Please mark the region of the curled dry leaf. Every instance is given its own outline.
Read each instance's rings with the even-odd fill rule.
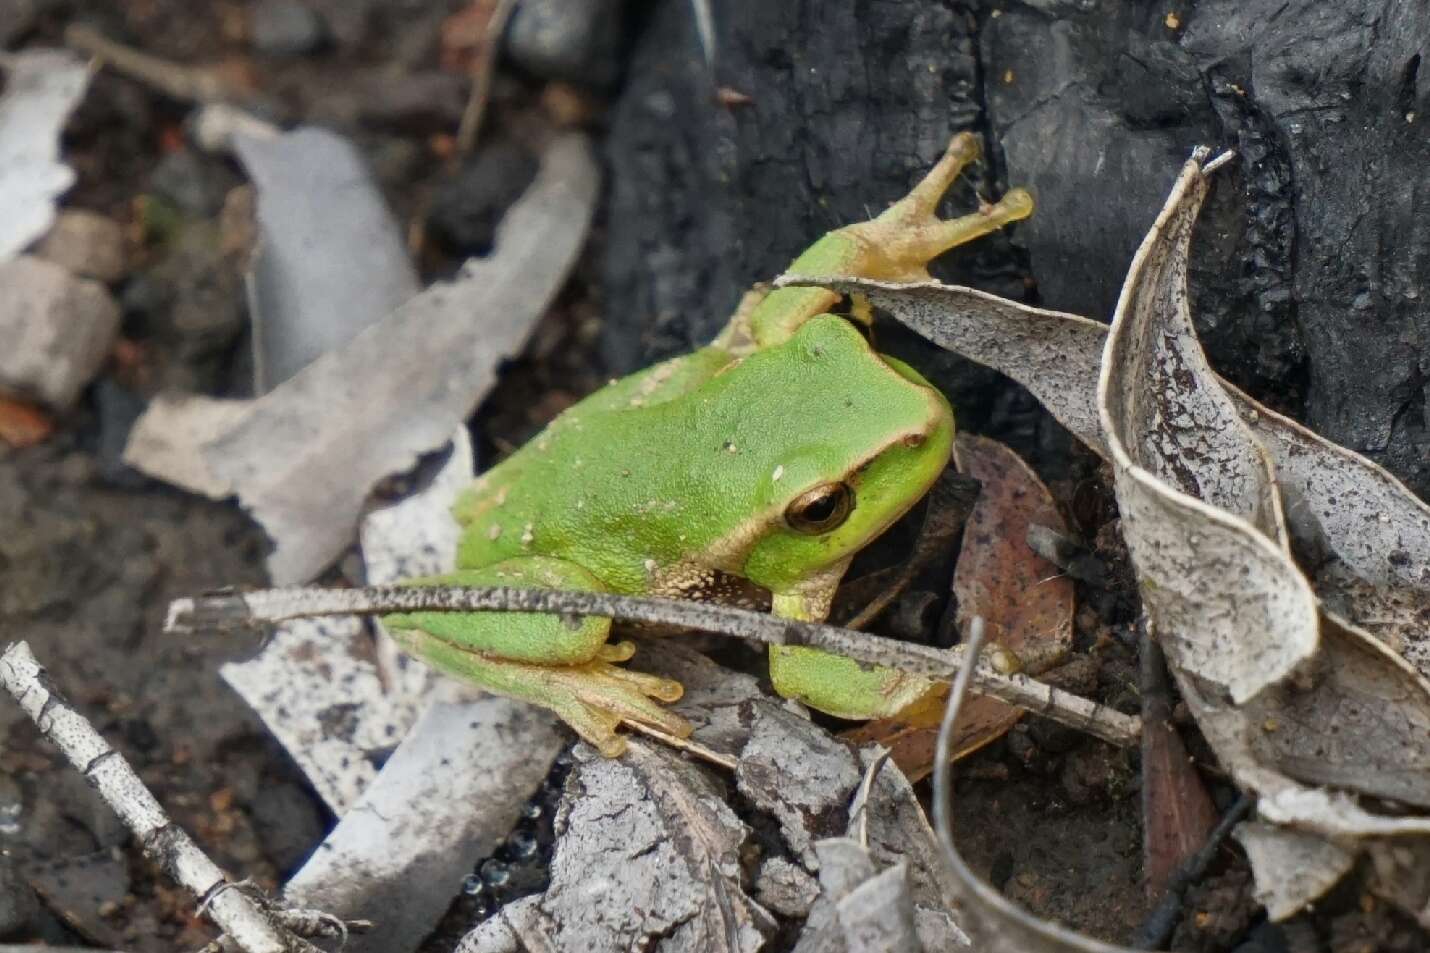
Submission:
[[[0,66],[5,72],[4,94],[0,98],[0,262],[8,261],[46,233],[56,218],[55,200],[74,183],[74,172],[59,160],[60,132],[85,93],[91,73],[86,61],[65,50],[33,49],[13,54],[0,53]]]
[[[556,137],[546,148],[536,180],[503,218],[492,256],[469,262],[456,282],[431,287],[339,349],[323,355],[279,387],[211,426],[212,401],[191,406],[205,419],[182,429],[202,435],[197,443],[178,444],[163,430],[190,416],[191,398],[159,399],[135,426],[124,460],[153,476],[216,495],[235,493],[276,542],[268,563],[271,577],[281,584],[306,580],[327,566],[349,544],[371,487],[388,475],[410,468],[419,455],[440,447],[492,386],[499,364],[518,350],[561,286],[584,241],[596,199],[599,173],[587,138],[574,132]]]
[[[1043,526],[1065,535],[1068,529],[1049,492],[1032,470],[1015,453],[993,440],[960,432],[953,451],[959,471],[981,482],[982,490],[964,526],[963,540],[953,584],[960,622],[981,615],[990,626],[996,643],[1022,660],[1024,672],[1036,676],[1061,660],[1071,646],[1074,608],[1073,584],[1057,567],[1031,550],[1026,542],[1029,526]],[[932,768],[934,743],[947,698],[946,690],[923,700],[893,718],[877,720],[845,733],[845,737],[858,743],[874,742],[889,746],[896,763],[912,781],[926,777]],[[1001,736],[1021,717],[1023,710],[984,695],[966,703],[955,731],[955,757],[972,752]]]
[[[359,153],[346,138],[319,128],[303,127],[276,137],[236,136],[234,142],[239,159],[257,187],[257,214],[260,239],[247,279],[253,322],[255,392],[262,394],[286,380],[317,357],[343,345],[369,325],[392,313],[421,289],[399,229]]]
[[[1098,941],[1037,917],[1021,909],[973,873],[958,851],[951,827],[953,788],[951,779],[953,768],[944,762],[936,766],[933,790],[933,806],[938,842],[948,871],[946,901],[950,909],[958,910],[960,926],[969,939],[971,947],[981,953],[1132,953],[1129,948]],[[980,625],[971,636],[972,650],[966,656],[963,669],[955,680],[941,727],[946,736],[956,722],[967,696],[968,683],[981,643]],[[942,747],[947,747],[951,739],[945,736]]]
[[[1287,552],[1272,462],[1208,367],[1196,341],[1187,303],[1185,266],[1192,225],[1209,185],[1195,159],[1183,169],[1161,214],[1133,260],[1108,339],[1099,384],[1099,401],[1123,522],[1148,614],[1190,708],[1212,747],[1238,783],[1259,794],[1261,818],[1332,838],[1430,830],[1430,817],[1380,817],[1358,806],[1351,795],[1304,786],[1325,784],[1421,806],[1430,795],[1430,688],[1407,663],[1362,632],[1324,615],[1310,585]],[[1254,860],[1259,887],[1283,911],[1295,910],[1321,893],[1348,865],[1297,876],[1296,856],[1306,857],[1302,838],[1262,839]]]
[[[1148,614],[1174,670],[1224,688],[1238,704],[1287,677],[1316,651],[1319,640],[1316,600],[1308,583],[1283,550],[1284,526],[1269,459],[1215,383],[1192,329],[1188,310],[1185,271],[1192,226],[1209,186],[1198,165],[1190,161],[1132,264],[1108,339],[1099,386],[1104,433],[1113,461],[1122,522]]]
[[[1430,508],[1381,467],[1322,438],[1301,425],[1262,406],[1229,384],[1220,383],[1273,460],[1288,523],[1297,551],[1324,551],[1330,571],[1316,573],[1315,590],[1345,617],[1387,640],[1430,677],[1430,625],[1402,625],[1388,631],[1385,618],[1423,618],[1430,610]],[[859,278],[814,282],[787,275],[778,284],[820,284],[844,293],[860,293],[932,342],[1005,373],[1033,393],[1057,420],[1094,451],[1108,456],[1096,409],[1096,385],[1107,326],[1076,315],[1033,308],[976,290],[937,283],[888,284]]]

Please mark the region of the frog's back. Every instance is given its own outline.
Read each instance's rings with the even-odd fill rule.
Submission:
[[[455,511],[466,530],[458,561],[465,568],[475,568],[518,555],[549,555],[580,563],[616,592],[650,592],[655,578],[680,566],[702,566],[739,575],[746,543],[752,543],[763,520],[779,519],[788,500],[801,490],[852,471],[886,441],[926,426],[933,395],[896,374],[841,318],[817,320],[781,347],[758,352],[672,397],[653,403],[611,400],[605,390],[570,409],[537,438],[483,477],[459,502]]]

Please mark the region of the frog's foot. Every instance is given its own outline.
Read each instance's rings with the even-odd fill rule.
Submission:
[[[770,674],[774,688],[781,696],[798,700],[812,708],[837,717],[855,720],[891,717],[915,703],[937,688],[940,683],[932,679],[882,666],[868,665],[849,658],[809,647],[771,646],[769,653]]]
[[[417,630],[401,632],[403,647],[445,672],[498,694],[550,709],[606,757],[617,757],[626,750],[626,739],[616,731],[623,721],[647,726],[677,737],[687,737],[692,729],[686,720],[662,707],[658,702],[674,702],[684,693],[681,685],[673,680],[621,668],[612,663],[629,659],[635,648],[628,641],[602,647],[591,661],[570,665],[540,665],[483,656]]]
[[[937,209],[941,199],[966,166],[980,156],[979,138],[968,132],[954,136],[940,161],[906,196],[876,218],[841,230],[866,246],[858,264],[860,277],[893,281],[929,280],[928,262],[947,251],[1032,215],[1034,204],[1030,193],[1015,187],[996,202],[983,205],[978,211],[952,220],[939,219]]]

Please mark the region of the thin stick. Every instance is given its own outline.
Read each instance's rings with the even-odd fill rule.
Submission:
[[[516,0],[496,0],[496,5],[474,54],[472,65],[472,88],[456,135],[454,157],[460,157],[469,154],[474,148],[490,96],[496,66],[499,42],[516,4]]]
[[[127,77],[141,82],[175,99],[205,103],[236,99],[234,88],[212,68],[187,66],[150,55],[112,40],[93,28],[82,24],[74,24],[65,31],[65,41],[68,46],[88,54]]]
[[[221,593],[171,602],[166,628],[171,633],[279,622],[296,618],[348,614],[363,615],[426,612],[514,611],[597,616],[695,629],[772,645],[811,646],[864,662],[949,680],[961,669],[964,651],[960,645],[948,650],[893,640],[827,625],[798,621],[720,605],[576,591],[498,587],[466,587],[416,586],[354,589],[279,589]],[[1140,744],[1141,720],[1019,674],[1001,674],[991,664],[980,663],[972,677],[976,690],[1125,748]]]
[[[97,791],[136,836],[146,856],[195,896],[214,923],[248,953],[320,953],[317,947],[282,929],[242,890],[229,888],[229,879],[166,814],[129,765],[55,689],[24,641],[11,644],[0,658],[0,682],[36,724],[43,736],[56,746]]]
[[[713,750],[692,740],[678,737],[633,720],[623,720],[622,725],[634,731],[644,734],[661,742],[670,747],[687,752],[733,773],[738,767],[738,759]]]
[[[970,626],[969,638],[965,644],[969,659],[960,668],[951,689],[936,741],[933,783],[933,809],[935,829],[941,846],[947,854],[952,850],[951,784],[952,746],[953,728],[978,664],[978,658],[985,636],[985,624],[982,616],[975,616]],[[947,858],[951,866],[957,867],[956,858]]]

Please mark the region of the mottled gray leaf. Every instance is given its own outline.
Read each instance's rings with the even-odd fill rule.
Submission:
[[[566,739],[544,712],[508,699],[488,696],[475,702],[431,705],[364,792],[284,890],[284,900],[350,919],[369,919],[375,924],[371,931],[350,936],[343,948],[350,953],[399,953],[416,949],[437,923],[477,861],[492,852],[514,826],[522,808],[550,771],[550,766]]]
[[[776,927],[773,918],[743,891],[741,851],[750,831],[725,802],[723,790],[704,770],[664,747],[633,739],[622,759],[603,759],[581,744],[556,823],[558,841],[545,894],[522,909],[518,919],[495,926],[483,924],[462,940],[459,951],[518,950],[521,935],[540,935],[555,949],[604,953],[636,949],[673,953],[757,951]]]

